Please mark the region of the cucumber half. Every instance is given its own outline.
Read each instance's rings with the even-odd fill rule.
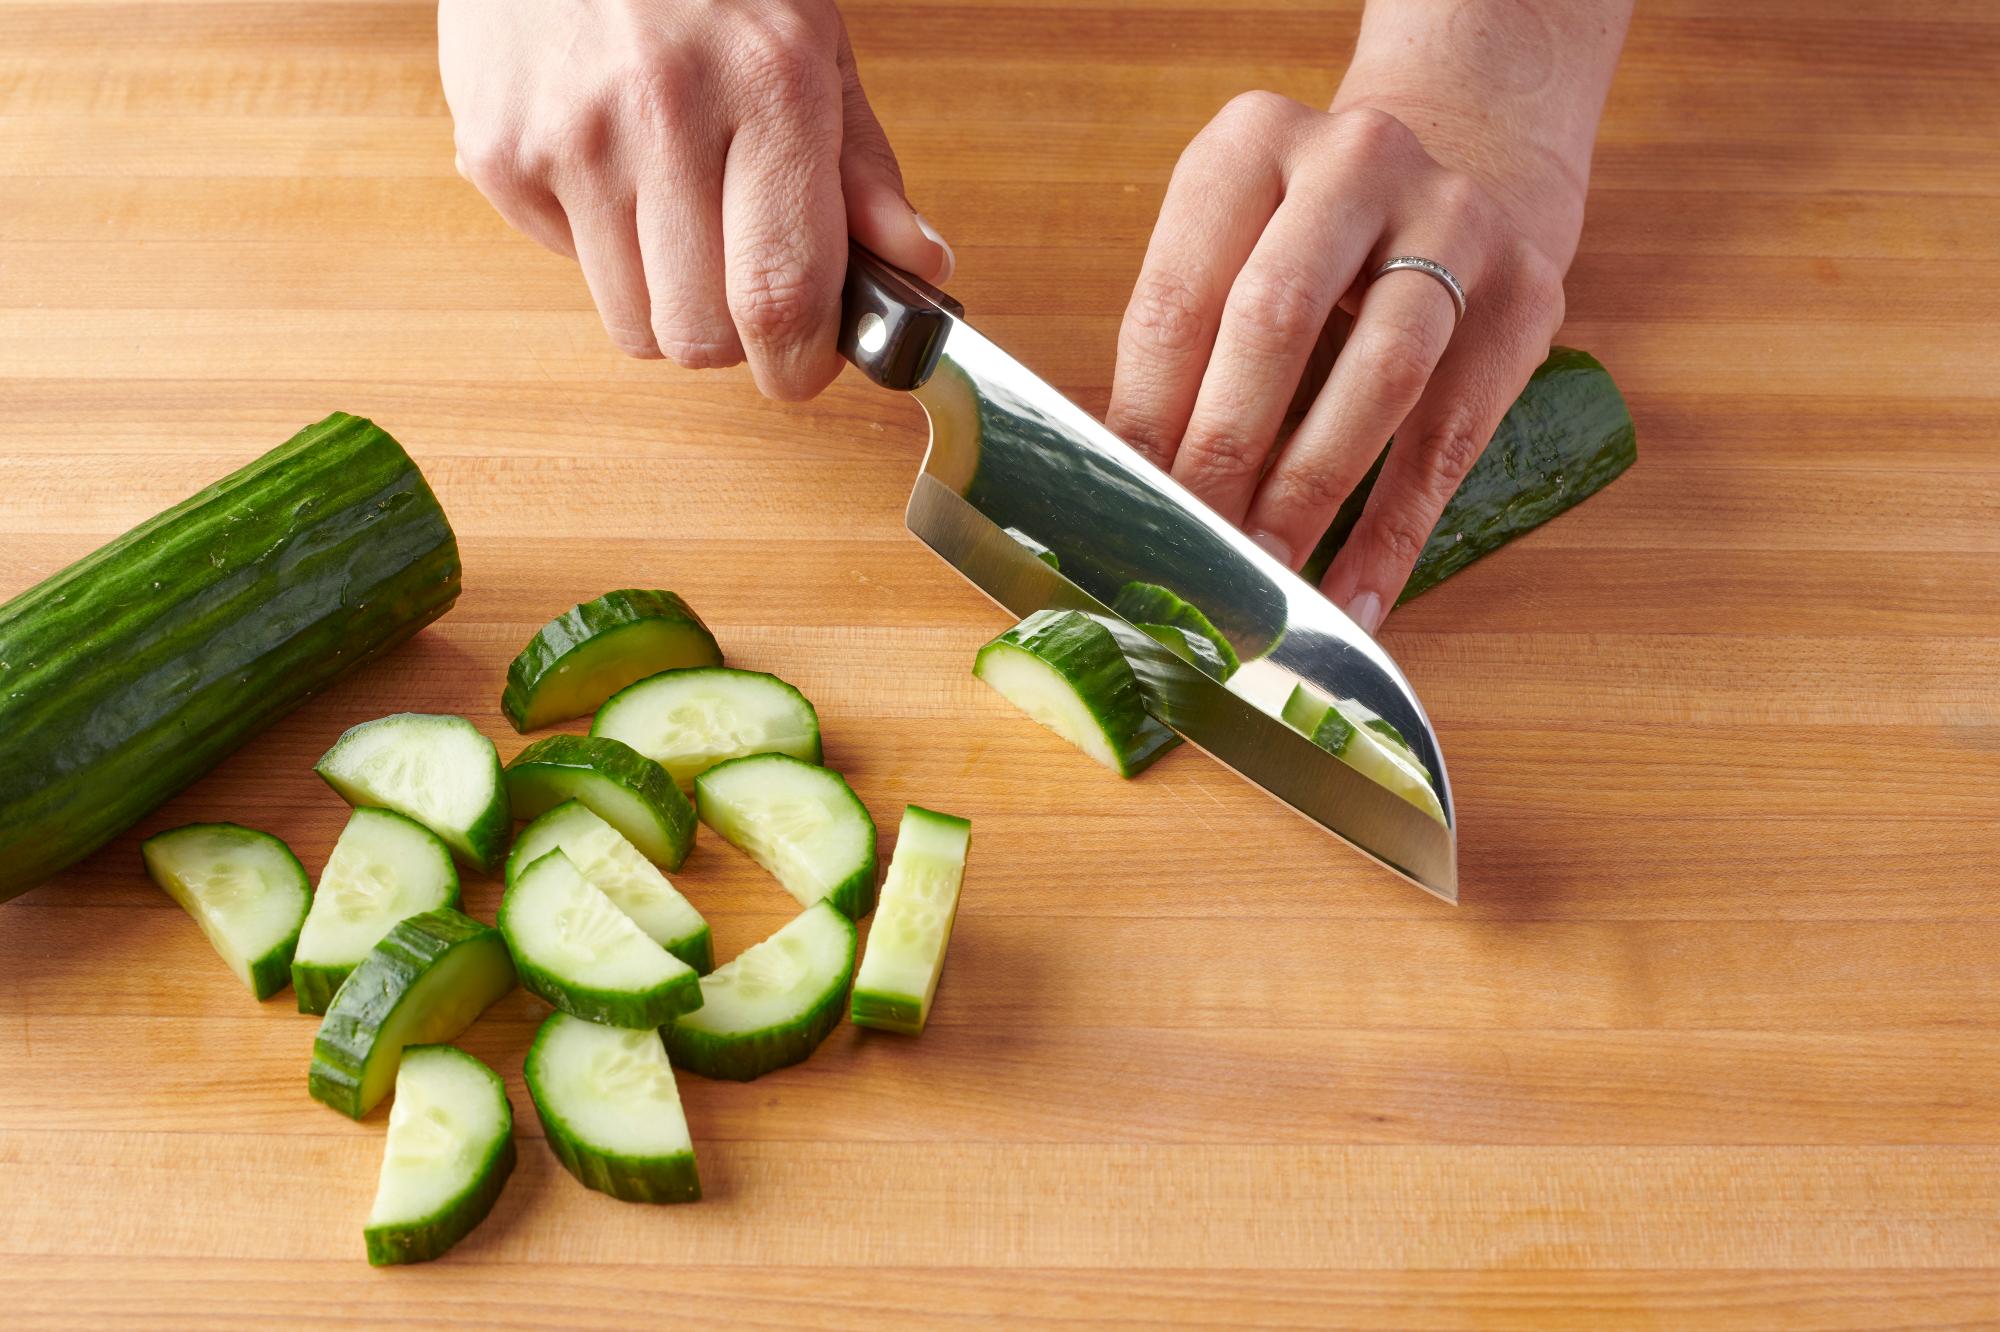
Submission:
[[[567,1170],[585,1186],[628,1202],[670,1203],[699,1200],[701,1192],[692,1143],[671,1066],[659,1032],[604,1027],[558,1011],[543,1022],[526,1057],[524,1077],[552,1151]]]
[[[409,916],[459,904],[461,883],[446,843],[419,822],[383,808],[354,809],[322,872],[291,963],[291,976],[299,1012],[323,1015],[343,981],[395,924]]]
[[[267,998],[285,985],[310,898],[304,868],[283,841],[268,833],[228,823],[188,825],[157,834],[141,844],[142,858],[150,878],[192,917],[216,952],[258,1000]]]
[[[501,706],[517,731],[524,732],[589,714],[615,693],[639,679],[673,668],[721,665],[722,655],[713,635],[686,602],[671,591],[630,589],[610,592],[576,606],[544,625],[511,664]]]
[[[474,1057],[447,1045],[423,1045],[405,1049],[398,1069],[375,1198],[364,1232],[369,1263],[378,1266],[429,1261],[442,1255],[487,1217],[518,1159],[512,1137],[512,1109],[499,1076]]]
[[[770,674],[725,668],[673,670],[636,683],[609,700],[595,717],[591,734],[620,740],[663,765],[683,790],[690,790],[698,774],[723,761],[756,753],[785,753],[817,765],[822,757],[820,725],[813,706],[795,687]]]
[[[353,1119],[361,1119],[391,1090],[404,1047],[452,1040],[515,985],[515,972],[500,931],[448,907],[404,919],[388,932],[337,991],[316,1037],[308,1080],[310,1095]]]
[[[507,767],[504,779],[514,818],[530,820],[569,800],[578,800],[619,832],[649,859],[670,869],[678,869],[692,848],[696,818],[693,806],[660,765],[616,739],[561,735],[530,744]]]
[[[351,805],[386,808],[415,819],[439,835],[461,859],[487,872],[499,867],[511,826],[498,755],[491,741],[462,717],[407,713],[366,722],[347,731],[321,759],[315,769]]]
[[[906,807],[863,959],[856,975],[850,1010],[854,1023],[914,1035],[924,1028],[938,983],[955,919],[971,832],[970,821],[912,805]]]
[[[520,833],[509,856],[506,878],[510,884],[531,864],[558,849],[639,928],[663,948],[703,975],[713,968],[711,933],[706,921],[653,864],[609,824],[578,801],[566,801],[537,818]]]
[[[1442,824],[1445,820],[1440,802],[1420,766],[1405,760],[1380,733],[1346,714],[1343,709],[1359,706],[1345,702],[1337,703],[1305,683],[1297,685],[1282,710],[1283,720],[1360,773],[1423,810]]]
[[[626,1028],[655,1028],[703,1002],[696,971],[650,938],[558,850],[553,850],[518,873],[507,887],[497,918],[524,987],[563,1011],[596,1022]]]
[[[1132,623],[1144,626],[1175,626],[1206,639],[1222,661],[1224,669],[1220,678],[1226,679],[1240,667],[1240,660],[1232,645],[1200,609],[1169,589],[1153,583],[1135,581],[1125,584],[1114,599],[1112,609]]]
[[[1178,736],[1147,713],[1137,677],[1107,626],[1079,611],[1039,610],[983,647],[975,659],[974,674],[1033,719],[1123,777],[1135,776],[1179,742]]]
[[[867,810],[840,774],[784,754],[760,754],[719,763],[696,779],[700,819],[774,875],[802,906],[826,899],[850,919],[859,919],[874,907],[877,833]]]
[[[663,1031],[672,1064],[707,1077],[745,1081],[806,1059],[837,1025],[854,969],[857,931],[852,921],[826,901],[817,902],[772,935],[702,979],[703,1007],[680,1018]]]

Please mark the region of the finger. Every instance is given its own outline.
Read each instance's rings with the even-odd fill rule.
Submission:
[[[1175,167],[1135,286],[1121,323],[1107,426],[1161,468],[1170,467],[1190,418],[1231,287],[1280,203],[1285,184],[1274,154],[1245,148],[1285,132],[1291,116],[1282,97],[1239,96],[1192,142]]]
[[[572,198],[566,207],[578,261],[608,334],[619,348],[633,357],[656,359],[662,355],[652,331],[646,276],[638,238],[635,202],[629,198],[613,196],[584,200]]]
[[[651,330],[661,354],[690,370],[738,365],[745,357],[729,308],[723,275],[725,261],[721,191],[723,148],[719,142],[678,142],[661,146],[658,174],[641,184],[637,209],[637,230],[649,297]]]
[[[909,204],[898,160],[863,91],[847,35],[841,34],[838,64],[842,83],[843,125],[840,170],[848,233],[853,239],[889,263],[939,286],[949,281],[955,268],[955,255],[932,224]]]
[[[504,161],[489,156],[469,158],[462,151],[455,153],[454,166],[459,175],[477,188],[511,227],[551,251],[575,259],[576,252],[569,222],[561,204],[547,187],[532,180],[509,159]]]
[[[831,62],[815,61],[808,53],[767,52],[767,94],[736,133],[727,154],[722,196],[727,302],[759,390],[779,400],[799,400],[813,396],[837,375],[840,364],[836,343],[840,287],[846,270],[845,217],[839,167],[840,87]]]
[[[1260,482],[1243,522],[1246,532],[1294,569],[1310,554],[1338,509],[1419,400],[1452,335],[1457,315],[1449,294],[1433,277],[1397,270],[1370,284],[1363,294],[1352,331],[1318,397]],[[1454,274],[1468,284],[1478,280],[1475,252],[1466,246],[1464,259],[1452,260]],[[1452,245],[1434,244],[1418,253],[1453,253]],[[1399,240],[1388,249],[1403,254]]]
[[[1216,340],[1187,428],[1172,466],[1173,476],[1231,522],[1242,519],[1306,366],[1339,297],[1348,289],[1379,235],[1382,218],[1378,206],[1351,196],[1331,206],[1298,194],[1282,203],[1231,288]]]

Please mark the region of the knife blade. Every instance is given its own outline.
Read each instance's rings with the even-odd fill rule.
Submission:
[[[853,246],[843,298],[840,350],[877,385],[913,394],[928,416],[932,437],[905,516],[910,530],[983,592],[1018,617],[1046,608],[1084,610],[1115,626],[1160,721],[1285,804],[1406,879],[1449,901],[1457,901],[1455,807],[1438,738],[1413,688],[1382,647],[1318,592],[1099,423],[967,323],[953,298]],[[1300,683],[1363,707],[1395,726],[1427,769],[1444,815],[1442,822],[1371,780],[1291,727],[1279,714]],[[1114,613],[1120,590],[1136,580],[1165,587],[1206,614],[1243,660],[1225,682],[1196,667]],[[1036,545],[1056,554],[1056,566],[1039,557]]]

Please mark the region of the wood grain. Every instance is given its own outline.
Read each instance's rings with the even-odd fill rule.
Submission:
[[[1662,0],[1643,6],[1608,110],[1563,339],[1600,353],[1632,398],[1643,461],[1603,496],[1398,613],[1384,636],[1438,720],[1461,802],[1464,903],[1455,913],[1368,868],[1195,752],[1116,784],[978,688],[965,663],[1004,618],[905,536],[899,520],[923,431],[916,408],[846,380],[806,407],[759,401],[741,371],[692,376],[612,353],[572,267],[516,238],[455,176],[422,0],[0,0],[0,596],[26,586],[335,407],[375,415],[419,456],[462,536],[468,584],[458,609],[406,649],[329,691],[63,880],[0,908],[0,1303],[7,1326],[353,1323],[596,1326],[678,1315],[769,1328],[1019,1323],[1450,1329],[2000,1326],[2000,339],[1988,296],[2000,277],[2000,12],[1984,0]],[[534,624],[578,598],[623,584],[675,586],[708,614],[735,660],[794,678],[821,706],[829,750],[886,828],[909,799],[972,816],[980,831],[934,1027],[915,1043],[842,1027],[813,1061],[749,1087],[684,1080],[709,1200],[695,1208],[633,1209],[576,1188],[545,1151],[518,1070],[541,1006],[517,992],[465,1036],[509,1081],[523,1162],[490,1224],[430,1269],[367,1273],[358,1239],[382,1129],[329,1116],[302,1094],[313,1021],[249,999],[137,867],[136,835],[202,816],[267,826],[318,869],[345,815],[308,766],[346,724],[401,707],[465,713],[513,752],[496,700],[504,664]],[[858,0],[846,9],[865,73],[918,200],[959,250],[957,292],[989,331],[1093,409],[1106,401],[1116,323],[1174,156],[1223,99],[1256,85],[1319,101],[1333,89],[1358,6],[1321,0]],[[731,955],[785,918],[787,898],[705,831],[680,881]]]

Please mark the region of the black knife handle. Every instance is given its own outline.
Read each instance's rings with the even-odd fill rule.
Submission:
[[[878,386],[908,392],[922,385],[931,374],[951,316],[963,316],[963,307],[953,297],[890,265],[852,241],[843,294],[839,351]]]

